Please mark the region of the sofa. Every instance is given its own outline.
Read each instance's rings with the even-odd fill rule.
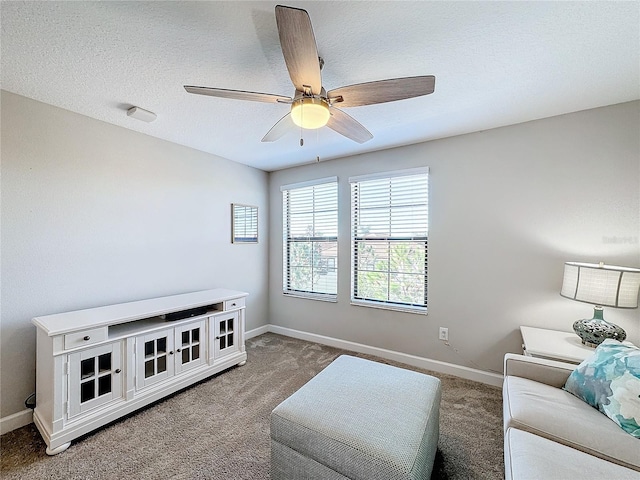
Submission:
[[[565,363],[515,354],[506,354],[504,360],[503,405],[505,479],[515,479],[582,479],[640,479],[640,439],[634,437],[597,409],[563,389],[566,381],[577,366]]]

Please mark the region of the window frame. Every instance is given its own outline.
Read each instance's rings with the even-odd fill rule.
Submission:
[[[427,314],[428,308],[428,243],[429,221],[429,167],[415,168],[382,172],[374,174],[349,177],[350,191],[350,207],[351,213],[350,217],[351,281],[350,300],[352,305],[422,314]],[[359,210],[361,191],[356,198],[356,189],[360,189],[360,184],[365,182],[411,176],[426,176],[426,231],[424,236],[398,237],[390,235],[380,238],[366,238],[362,235],[358,235],[359,219],[356,215],[356,210]],[[358,254],[356,250],[359,243],[365,240],[369,243],[384,242],[388,244],[392,242],[424,242],[424,295],[423,302],[419,304],[389,300],[390,288],[387,292],[387,300],[367,298],[358,294]],[[392,274],[390,262],[388,262],[386,273],[389,281]],[[390,213],[394,206],[390,200],[389,205]]]
[[[283,257],[282,261],[283,273],[282,283],[283,295],[331,302],[337,302],[338,286],[338,250],[339,198],[338,177],[334,176],[281,186],[283,215]],[[290,210],[291,202],[287,192],[315,187],[332,183],[335,190],[335,236],[314,236],[290,237]],[[335,243],[336,254],[332,268],[335,272],[336,277],[334,294],[313,290],[313,282],[311,291],[291,288],[290,267],[290,246],[298,241],[302,242],[310,242],[314,244]],[[312,213],[315,221],[316,208],[314,199]],[[311,267],[313,271],[313,261]]]

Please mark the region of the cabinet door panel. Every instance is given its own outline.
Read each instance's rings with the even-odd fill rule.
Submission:
[[[214,361],[225,356],[239,351],[239,312],[233,311],[228,313],[216,315],[209,318],[213,323],[213,337],[212,341],[214,345]]]
[[[136,341],[136,387],[139,389],[153,384],[173,376],[174,372],[174,355],[173,330],[165,330],[138,337]]]
[[[122,381],[123,376],[121,372],[122,354],[122,346],[120,341],[115,343],[78,352],[69,355],[69,419],[111,401],[122,397]]]
[[[205,321],[201,320],[193,323],[177,327],[175,332],[176,344],[176,374],[204,364],[206,357],[206,338]]]

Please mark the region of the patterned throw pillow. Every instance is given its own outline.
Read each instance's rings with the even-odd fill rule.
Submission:
[[[597,409],[606,415],[632,436],[640,438],[640,348],[630,345],[626,345],[611,339],[607,339],[597,347],[592,355],[581,363],[571,374],[567,380],[564,389]]]

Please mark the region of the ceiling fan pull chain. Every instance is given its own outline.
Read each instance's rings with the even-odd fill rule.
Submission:
[[[300,136],[300,147],[303,147],[304,143],[303,136],[303,130],[302,126],[304,117],[304,108],[301,108],[301,117]]]

